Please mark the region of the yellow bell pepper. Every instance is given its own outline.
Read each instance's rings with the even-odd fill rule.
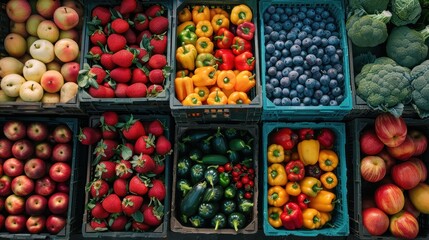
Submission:
[[[179,77],[179,76],[175,78],[175,90],[176,96],[179,101],[183,101],[189,94],[193,92],[194,88],[193,86],[193,82],[191,78],[185,75],[185,74],[182,70],[182,76]]]
[[[296,182],[287,182],[286,187],[286,191],[289,195],[293,196],[297,196],[301,193],[301,189],[299,184]]]
[[[195,31],[195,23],[191,21],[186,21],[182,23],[177,27],[177,35],[181,32],[186,28],[188,27],[191,31]]]
[[[192,20],[192,16],[191,12],[188,8],[184,8],[179,12],[178,17],[178,19],[180,23],[187,22],[185,21],[190,21]]]
[[[310,197],[310,202],[308,206],[322,212],[330,212],[334,210],[336,201],[336,195],[333,193],[325,190],[321,190],[315,197]]]
[[[252,20],[253,14],[252,16],[252,11],[247,5],[241,4],[240,5],[233,6],[235,7],[231,10],[231,14],[230,19],[232,24],[238,25],[244,22],[251,22]]]
[[[268,204],[275,207],[280,207],[287,203],[289,199],[289,196],[284,188],[280,186],[274,186],[268,189]]]
[[[219,7],[214,7],[216,8],[211,8],[210,11],[210,20],[212,20],[215,15],[220,14],[224,16],[228,19],[229,19],[229,13],[223,9]]]
[[[318,162],[319,160],[319,167],[324,171],[332,171],[337,167],[339,160],[337,155],[334,151],[326,149],[324,149],[319,152]]]
[[[206,87],[197,87],[194,89],[194,93],[197,93],[199,96],[201,101],[203,102],[207,100],[209,93],[210,93],[208,88]]]
[[[320,228],[321,228],[326,224],[332,219],[332,217],[331,213],[327,212],[320,212],[319,210],[320,216],[320,225],[321,223]]]
[[[275,228],[283,227],[282,226],[282,220],[281,222],[280,216],[282,213],[283,212],[281,208],[277,207],[269,207],[268,210],[268,221],[271,226]]]
[[[229,19],[222,14],[216,14],[211,20],[211,24],[215,33],[221,28],[225,28],[229,29]]]
[[[195,32],[198,37],[211,37],[213,34],[213,28],[210,22],[211,21],[206,20],[202,20],[201,22],[200,20],[196,26],[196,30]]]
[[[225,91],[233,91],[228,97],[228,104],[250,104],[251,102],[251,101],[245,92],[236,92],[232,89],[228,90]]]
[[[303,227],[309,229],[316,229],[320,228],[321,224],[321,219],[320,221],[321,216],[319,211],[315,209],[311,208],[307,208],[302,211],[303,217]]]
[[[217,80],[218,71],[217,70],[217,65],[213,66],[207,66],[198,68],[194,71],[194,75],[192,77],[193,82],[195,86],[199,87],[206,86],[210,86],[215,84]]]
[[[214,43],[209,39],[211,38],[205,37],[201,37],[199,38],[198,38],[195,45],[198,53],[213,53]]]
[[[197,52],[195,46],[191,44],[187,44],[177,48],[176,53],[176,59],[181,67],[182,68],[190,70],[194,70],[195,68],[195,61],[197,54]]]
[[[302,140],[302,141],[298,143],[298,152],[300,160],[305,164],[303,165],[312,165],[318,163],[320,146],[318,140],[310,139],[308,140]]]
[[[300,182],[300,184],[301,192],[305,194],[310,197],[316,197],[317,194],[323,189],[322,186],[321,182],[317,178],[306,176]]]
[[[210,94],[211,93],[220,90],[218,91],[222,91],[221,87],[220,89],[217,85],[214,86],[209,89]]]
[[[237,80],[236,84],[234,88],[236,91],[243,92],[247,92],[251,89],[256,85],[255,77],[256,76],[249,71],[245,70],[236,75],[236,80]]]
[[[217,85],[222,89],[230,90],[233,89],[236,83],[236,78],[235,73],[231,70],[222,70],[221,72],[220,70],[217,79]]]
[[[227,98],[225,94],[220,90],[217,90],[217,91],[210,93],[207,99],[207,104],[210,105],[223,105],[227,104]]]
[[[194,6],[192,10],[192,19],[195,24],[196,24],[201,21],[206,20],[210,21],[210,11],[208,7],[203,5],[202,6],[198,5],[196,6]]]
[[[199,95],[195,93],[192,93],[188,95],[182,102],[183,105],[186,106],[195,106],[202,105],[202,103],[199,97]]]
[[[269,163],[280,163],[284,161],[284,150],[282,146],[277,144],[271,144],[268,148],[268,154],[267,158]]]
[[[231,96],[231,93],[232,95],[235,91],[234,89],[226,90],[227,89],[222,89],[222,90],[228,98],[228,102],[230,101],[229,97]],[[240,99],[237,99],[237,101],[240,101]],[[234,103],[227,103],[229,104],[233,104]],[[232,102],[233,98],[231,98],[231,100]],[[235,97],[234,95],[233,97]]]
[[[276,163],[274,163],[268,167],[268,184],[271,186],[282,186],[286,185],[287,181],[287,177],[285,169],[283,165]]]
[[[338,182],[338,180],[336,176],[333,172],[326,172],[320,176],[320,180],[324,188],[328,189],[332,189],[337,186]]]

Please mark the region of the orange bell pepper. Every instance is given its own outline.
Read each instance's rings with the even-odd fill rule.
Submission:
[[[195,86],[199,87],[206,86],[210,86],[215,84],[217,80],[218,71],[217,70],[217,65],[213,66],[209,66],[197,68],[194,72],[194,74],[192,77],[193,82]]]
[[[179,101],[183,101],[188,95],[194,92],[193,81],[190,77],[186,76],[184,71],[180,71],[182,72],[182,76],[177,76],[175,79],[175,88],[176,96]]]
[[[339,160],[337,155],[334,151],[325,149],[321,150],[320,150],[318,159],[319,165],[320,168],[324,171],[333,171],[338,165]]]
[[[320,180],[323,186],[327,189],[331,189],[337,186],[338,182],[338,179],[336,175],[332,172],[326,172],[320,176]]]
[[[210,92],[209,93],[209,89],[206,87],[197,87],[194,89],[194,93],[197,93],[199,95],[202,102],[206,101]]]
[[[218,90],[217,91],[210,93],[207,99],[207,104],[210,105],[223,105],[227,104],[227,98],[225,94],[222,91]]]
[[[233,24],[238,25],[244,22],[251,22],[253,16],[252,11],[248,6],[244,4],[239,4],[241,5],[237,5],[231,10],[231,14],[230,19]]]
[[[188,21],[191,21],[192,20],[192,16],[191,11],[187,8],[185,8],[181,10],[178,15],[178,19],[180,23]]]
[[[221,89],[225,89],[228,90],[233,89],[236,83],[236,77],[233,71],[231,70],[223,70],[219,72],[217,79],[217,84]]]
[[[203,21],[199,21],[196,26],[196,30],[195,32],[198,37],[211,37],[213,34],[213,28],[210,21],[206,20],[201,20]]]
[[[229,19],[222,14],[215,14],[211,20],[211,24],[213,28],[213,31],[216,33],[219,29],[224,27],[225,28],[229,29]]]
[[[234,88],[236,91],[243,92],[247,92],[251,89],[256,85],[255,75],[253,74],[249,71],[245,70],[246,71],[242,71],[236,76],[236,80],[237,80]]]
[[[198,94],[194,93],[190,93],[182,102],[182,104],[185,106],[195,106],[202,105],[202,103]]]
[[[245,92],[233,92],[228,98],[228,104],[250,104],[251,102],[251,101]]]
[[[207,37],[201,37],[199,38],[198,38],[195,45],[198,53],[213,53],[214,43]]]
[[[203,5],[202,6],[198,5],[196,6],[194,6],[192,10],[192,19],[195,24],[203,20],[207,20],[210,21],[210,11],[208,7]]]
[[[210,20],[212,20],[215,15],[220,14],[224,16],[228,19],[229,19],[229,13],[223,9],[219,7],[215,7],[217,8],[211,8],[210,11]]]

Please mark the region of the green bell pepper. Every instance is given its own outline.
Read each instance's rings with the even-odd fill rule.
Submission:
[[[225,128],[224,134],[226,138],[231,139],[235,138],[237,135],[238,134],[237,129],[233,128],[227,128],[226,130]]]
[[[196,42],[198,37],[197,36],[197,35],[188,28],[186,28],[180,32],[178,36],[179,44],[180,45],[189,44],[193,44],[194,46]]]
[[[222,172],[221,174],[220,172],[219,178],[219,182],[222,187],[225,188],[229,185],[231,180],[231,176],[230,174],[226,172]]]
[[[242,213],[236,212],[232,212],[228,217],[228,225],[233,228],[236,230],[234,231],[238,231],[239,228],[243,228],[244,227],[246,223],[246,219],[244,215]]]
[[[236,138],[229,140],[229,148],[233,151],[240,151],[247,147],[248,147],[245,141],[241,139],[237,138]]]
[[[198,215],[205,219],[209,219],[213,218],[218,211],[219,207],[218,204],[214,203],[201,203],[199,206],[198,211]]]
[[[203,156],[203,154],[201,150],[197,148],[194,148],[190,150],[189,154],[189,158],[193,161],[197,162],[201,161],[201,160]]]
[[[218,213],[212,218],[211,222],[211,226],[215,228],[215,230],[219,229],[220,228],[224,228],[226,225],[227,221],[226,216],[222,213]]]
[[[233,199],[236,195],[236,188],[232,186],[228,186],[225,190],[224,193],[224,197],[227,199]]]
[[[197,55],[196,62],[196,66],[197,68],[207,66],[212,66],[216,64],[216,58],[210,53],[201,53]]]

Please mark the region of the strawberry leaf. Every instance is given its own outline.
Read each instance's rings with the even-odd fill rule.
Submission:
[[[125,225],[125,231],[127,231],[131,228],[132,224],[133,223],[129,222]]]
[[[94,78],[89,78],[88,80],[88,84],[93,87],[97,89],[98,89],[99,86],[97,82]]]
[[[111,16],[112,14],[111,20],[117,19],[118,18],[122,18],[122,16],[120,12],[113,8],[110,8]]]
[[[144,221],[144,217],[142,212],[140,211],[136,211],[135,213],[131,215],[133,219],[137,222],[142,223]]]
[[[146,76],[149,76],[150,71],[149,70],[146,66],[144,66],[140,69],[142,69]]]
[[[168,78],[170,75],[172,71],[172,68],[169,66],[165,66],[162,71],[165,78]]]
[[[92,33],[100,27],[101,21],[98,17],[95,16],[91,19],[92,20],[87,22],[88,30],[88,34],[89,36],[93,34]]]
[[[94,201],[91,201],[96,199],[91,199],[89,203],[88,201],[88,205],[87,203],[86,208],[89,212],[91,210],[96,206]]]
[[[150,43],[150,39],[148,37],[144,36],[141,41],[140,43],[140,47],[144,49],[149,53],[147,54],[151,54],[154,47]]]

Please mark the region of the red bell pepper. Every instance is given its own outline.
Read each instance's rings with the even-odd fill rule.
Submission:
[[[299,136],[300,140],[303,140],[314,139],[314,130],[310,128],[303,128],[299,130]]]
[[[303,217],[302,212],[298,204],[292,202],[288,202],[284,207],[284,210],[280,216],[281,222],[282,220],[283,227],[289,230],[300,229],[303,225]]]
[[[218,69],[221,70],[233,70],[234,68],[234,61],[235,57],[231,49],[219,49],[215,51],[216,64],[217,62],[218,66]]]
[[[327,128],[322,128],[320,131],[320,132],[317,137],[318,142],[319,140],[320,145],[326,148],[332,148],[335,140],[335,135],[333,131]]]
[[[298,160],[293,160],[295,161],[291,161],[286,164],[285,168],[288,180],[294,182],[299,181],[303,179],[305,174],[305,167],[302,161]]]
[[[255,31],[255,25],[251,22],[243,22],[243,23],[238,25],[237,30],[237,35],[249,41],[253,39]]]
[[[216,44],[217,48],[224,49],[229,49],[231,46],[233,42],[234,34],[231,32],[226,28],[220,28],[216,34],[216,35],[214,38],[215,41],[216,39]]]
[[[271,139],[270,139],[272,144],[273,143],[281,145],[284,149],[285,150],[290,150],[294,148],[298,141],[298,136],[292,129],[288,128],[283,128],[281,129],[280,129],[276,132],[272,134]]]
[[[255,66],[255,58],[251,52],[247,51],[235,57],[235,68],[240,71],[244,71],[245,70],[249,71],[253,71],[253,70]]]
[[[252,46],[250,42],[240,37],[237,36],[233,38],[233,44],[231,45],[232,51],[235,55],[239,55],[247,51],[252,51]]]
[[[298,205],[301,210],[303,210],[308,208],[308,204],[310,203],[310,199],[309,198],[306,194],[302,193],[300,193],[296,198],[297,205]]]

